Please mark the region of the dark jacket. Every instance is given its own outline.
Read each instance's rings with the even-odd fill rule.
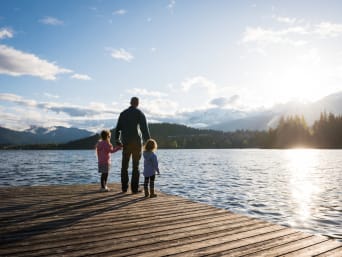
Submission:
[[[134,143],[141,144],[141,134],[144,141],[148,140],[150,137],[149,130],[147,126],[146,118],[142,111],[132,106],[120,113],[115,132],[115,138],[116,142],[122,142],[125,146],[125,144]]]

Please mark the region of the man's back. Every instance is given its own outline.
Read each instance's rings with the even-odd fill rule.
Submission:
[[[134,143],[141,143],[141,134],[140,132],[141,130],[144,140],[146,140],[150,137],[145,116],[138,108],[131,106],[125,110],[120,114],[117,125],[115,135],[115,139],[119,141],[120,133],[121,131],[121,140],[123,144]]]

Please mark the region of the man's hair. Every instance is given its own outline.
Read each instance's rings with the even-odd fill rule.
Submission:
[[[139,102],[139,101],[138,97],[132,97],[130,103],[132,106],[138,106]]]

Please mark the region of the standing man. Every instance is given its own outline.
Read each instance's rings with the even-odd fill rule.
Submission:
[[[115,139],[118,145],[123,145],[122,157],[121,176],[122,192],[127,192],[129,179],[128,172],[130,158],[132,155],[132,161],[133,167],[132,167],[131,190],[133,194],[138,193],[139,191],[139,179],[140,175],[139,170],[139,162],[141,158],[142,152],[142,137],[144,141],[149,140],[150,136],[149,131],[144,113],[137,108],[139,104],[139,99],[136,97],[132,97],[130,103],[130,107],[120,113],[115,132]]]

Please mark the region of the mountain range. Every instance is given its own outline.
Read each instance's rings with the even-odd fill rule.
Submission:
[[[280,118],[293,115],[303,115],[309,126],[311,126],[315,120],[319,120],[321,112],[333,113],[335,115],[342,115],[342,90],[340,92],[327,96],[315,102],[307,103],[300,103],[296,101],[276,105],[269,109],[251,112],[241,113],[235,117],[230,117],[224,121],[215,118],[215,112],[209,114],[212,120],[220,121],[204,128],[211,129],[224,131],[247,130],[267,130],[276,127]]]
[[[33,126],[28,129],[23,131],[16,131],[1,127],[0,128],[0,145],[14,145],[37,144],[59,144],[64,143],[82,138],[89,137],[95,133],[85,130],[76,128],[68,128],[60,126],[47,128]]]

